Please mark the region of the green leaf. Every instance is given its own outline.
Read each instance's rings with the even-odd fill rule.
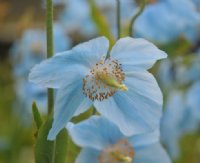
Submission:
[[[52,118],[48,119],[47,120],[40,128],[38,132],[38,135],[35,146],[35,162],[38,163],[66,163],[67,151],[67,133],[66,129],[61,130],[61,131],[58,135],[56,140],[54,141],[49,141],[47,140],[47,136],[52,125],[52,123],[53,121]]]
[[[80,148],[74,144],[71,138],[69,136],[68,141],[68,142],[67,156],[68,156],[67,158],[67,162],[65,163],[74,163],[80,151]]]
[[[105,17],[97,7],[94,1],[95,0],[89,0],[89,2],[91,10],[91,14],[92,18],[94,21],[97,27],[98,31],[100,35],[104,35],[105,36],[109,39],[111,47],[114,45],[115,41],[114,36],[113,36],[108,23]]]
[[[67,162],[66,158],[67,160],[67,156],[69,157],[71,157],[70,155],[67,155],[68,144],[68,136],[67,131],[68,130],[64,129],[58,134],[56,141],[55,159],[55,163],[65,163]]]
[[[42,123],[42,119],[39,112],[36,102],[33,102],[32,107],[32,111],[35,123],[36,123],[37,129],[39,129],[41,127]]]

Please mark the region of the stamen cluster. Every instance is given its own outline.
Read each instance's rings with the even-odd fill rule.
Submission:
[[[114,81],[120,84],[124,81],[125,75],[122,69],[121,63],[120,65],[117,60],[114,60],[110,58],[106,59],[103,59],[96,63],[96,65],[91,69],[89,74],[83,79],[83,87],[82,87],[84,95],[90,98],[92,101],[97,100],[101,101],[110,97],[118,90],[116,87],[111,84],[109,84],[109,80],[112,81]]]
[[[102,150],[101,155],[99,157],[99,163],[113,163],[111,162],[118,163],[132,163],[132,162],[134,155],[134,150],[132,146],[130,145],[126,139],[124,139],[117,142],[117,143],[112,146],[110,146]]]

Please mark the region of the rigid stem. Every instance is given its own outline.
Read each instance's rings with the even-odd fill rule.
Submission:
[[[117,14],[116,13],[117,23],[117,38],[118,40],[121,36],[121,18],[120,5],[120,0],[116,0],[117,6],[116,12]]]
[[[47,45],[47,58],[50,58],[54,53],[53,36],[53,7],[52,0],[46,0],[46,29]],[[48,115],[51,115],[49,114],[53,113],[54,97],[53,89],[48,89]]]
[[[53,4],[52,0],[46,0],[46,32],[47,48],[47,58],[51,58],[54,53],[54,49],[53,32]],[[48,114],[50,118],[53,114],[54,98],[54,96],[53,89],[48,89],[48,103],[47,101],[48,107]],[[56,140],[54,140],[52,148],[53,152],[52,158],[51,159],[51,163],[53,163],[55,162],[56,144]]]
[[[135,20],[141,15],[145,8],[146,2],[146,0],[142,0],[140,7],[137,13],[132,17],[129,28],[129,35],[132,36],[134,35],[134,30],[133,32]]]

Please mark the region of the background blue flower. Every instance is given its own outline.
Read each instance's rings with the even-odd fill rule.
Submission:
[[[108,162],[118,162],[114,159],[121,155],[131,158],[129,162],[140,163],[148,162],[149,163],[169,163],[171,162],[168,156],[159,142],[159,131],[155,131],[150,133],[136,135],[134,134],[129,137],[124,136],[116,126],[106,119],[102,117],[93,116],[87,120],[75,125],[71,123],[67,124],[67,128],[74,142],[78,145],[83,148],[80,153],[76,160],[76,163],[86,163],[90,162],[94,163],[103,162],[101,163]],[[117,156],[112,156],[113,152],[117,152]],[[123,146],[120,146],[120,141],[127,143],[122,143]],[[133,156],[129,154],[133,152]]]
[[[156,42],[165,43],[169,42],[178,37],[185,34],[186,34],[187,37],[187,31],[189,32],[194,30],[195,28],[199,26],[200,20],[200,16],[198,12],[196,10],[194,5],[191,1],[187,0],[179,0],[175,1],[171,0],[163,0],[152,4],[147,5],[144,11],[140,17],[136,20],[135,28],[137,36],[147,38]]]

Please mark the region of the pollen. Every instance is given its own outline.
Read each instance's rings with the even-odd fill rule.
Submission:
[[[98,159],[99,159],[99,163],[132,163],[133,159],[135,152],[134,154],[134,149],[129,143],[126,139],[122,139],[115,144],[111,146],[109,146],[103,149]]]
[[[103,59],[96,63],[92,69],[90,70],[89,74],[84,77],[86,78],[83,78],[83,87],[82,87],[84,95],[92,100],[92,101],[97,100],[101,101],[110,97],[114,95],[117,90],[124,90],[124,91],[128,89],[123,83],[124,79],[125,79],[125,75],[122,68],[121,64],[116,60],[114,60],[110,58],[109,58],[105,60]]]

